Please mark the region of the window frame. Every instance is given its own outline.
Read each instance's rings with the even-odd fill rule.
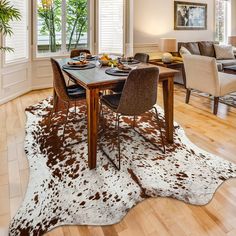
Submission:
[[[218,19],[216,17],[216,3],[215,6],[214,18],[215,24],[215,35],[214,37],[215,41],[219,41],[220,44],[228,44],[228,36],[231,35],[231,23],[232,25],[231,19],[232,5],[232,1],[230,0],[223,0],[225,3],[224,7],[226,8],[225,10],[226,14],[224,16],[224,41],[220,41],[218,40],[219,38],[217,34],[217,25]]]
[[[0,53],[1,61],[2,62],[1,65],[2,68],[6,68],[10,66],[13,66],[26,63],[30,61],[31,59],[31,55],[30,48],[31,50],[30,44],[31,46],[31,34],[30,36],[31,23],[30,19],[31,13],[31,4],[29,1],[25,0],[26,8],[26,12],[29,14],[26,14],[27,24],[27,33],[28,31],[26,46],[27,44],[27,54],[26,52],[27,57],[21,58],[18,59],[13,61],[9,62],[6,61],[6,52],[4,52]],[[1,35],[0,39],[3,46],[4,48],[6,45],[6,36]],[[13,36],[14,38],[14,35]]]
[[[126,39],[127,25],[126,27],[127,21],[127,14],[126,14],[128,9],[127,6],[127,1],[125,0],[123,0],[123,53],[121,54],[125,54],[126,52]],[[100,53],[99,52],[99,0],[96,0],[96,54]],[[120,55],[118,52],[118,54],[112,53],[114,55]],[[107,52],[108,54],[110,53],[108,52]]]
[[[47,58],[54,57],[67,57],[71,54],[66,50],[66,0],[62,0],[62,13],[61,17],[62,21],[62,28],[61,32],[62,46],[60,51],[58,52],[49,52],[40,54],[37,49],[38,43],[38,23],[37,4],[37,0],[33,0],[32,12],[32,16],[33,28],[32,33],[33,31],[32,42],[33,40],[32,47],[32,56],[33,60],[43,60]],[[87,34],[88,36],[87,43],[88,47],[87,48],[91,50],[91,46],[93,41],[92,38],[91,29],[93,29],[93,17],[94,7],[93,0],[87,0],[88,2],[88,7],[87,5],[88,11],[88,30]]]

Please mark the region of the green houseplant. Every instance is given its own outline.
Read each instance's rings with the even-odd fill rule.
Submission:
[[[5,0],[0,0],[0,34],[3,36],[11,36],[13,33],[13,31],[10,25],[10,22],[14,20],[20,20],[21,16],[20,11],[11,5],[9,1]],[[8,47],[4,47],[0,46],[0,50],[8,51],[12,51],[15,49]]]

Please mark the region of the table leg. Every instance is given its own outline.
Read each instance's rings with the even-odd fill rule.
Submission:
[[[164,80],[163,81],[163,91],[164,109],[165,116],[166,130],[166,137],[168,142],[173,143],[173,138],[174,126],[173,124],[174,120],[173,116],[173,112],[174,106],[173,108],[174,98],[174,77],[169,77],[168,79]]]
[[[88,164],[90,169],[92,169],[96,168],[97,148],[98,125],[99,111],[99,89],[88,89],[86,90],[87,108],[87,119],[88,119],[87,123],[88,135]]]

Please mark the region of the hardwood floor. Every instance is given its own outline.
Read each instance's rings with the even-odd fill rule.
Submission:
[[[190,205],[184,203],[173,199],[163,198],[149,199],[134,207],[120,223],[116,225],[103,227],[77,226],[68,226],[60,227],[46,234],[46,236],[138,236],[165,236],[169,235],[180,236],[203,236],[207,235],[218,236],[236,236],[236,179],[231,179],[223,184],[216,193],[212,201],[207,205],[202,207]],[[48,89],[44,90],[31,92],[16,99],[4,105],[0,106],[0,236],[7,236],[7,230],[10,220],[17,210],[22,200],[27,187],[29,173],[27,160],[24,153],[24,132],[25,118],[24,109],[28,106],[34,104],[52,94],[52,90]],[[175,121],[182,125],[188,136],[195,144],[204,149],[236,163],[236,109],[220,104],[218,117],[213,115],[211,110],[213,106],[209,99],[192,94],[189,105],[185,105],[185,91],[179,86],[175,86]],[[159,91],[159,102],[161,105],[162,99],[161,92]]]

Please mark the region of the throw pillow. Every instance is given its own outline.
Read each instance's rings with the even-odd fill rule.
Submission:
[[[233,49],[231,45],[218,45],[214,44],[215,51],[216,55],[216,59],[232,59],[236,58],[234,56]]]
[[[199,47],[201,54],[201,55],[211,57],[215,57],[214,42],[210,41],[200,41],[202,42],[198,42]]]
[[[186,48],[182,46],[181,47],[179,51],[179,52],[181,56],[186,55],[191,55],[191,52]]]

